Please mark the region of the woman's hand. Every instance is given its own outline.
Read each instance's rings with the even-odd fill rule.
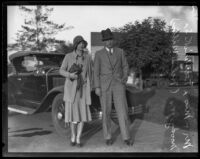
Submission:
[[[101,89],[100,88],[96,88],[95,90],[95,94],[98,96],[101,96]]]
[[[75,71],[74,73],[70,73],[70,79],[74,79],[74,80],[78,78],[77,74],[76,73]]]

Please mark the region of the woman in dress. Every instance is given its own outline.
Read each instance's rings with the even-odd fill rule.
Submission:
[[[70,123],[71,133],[71,142],[70,142],[72,146],[76,145],[81,148],[82,144],[80,141],[84,124],[84,122],[88,122],[91,121],[91,114],[90,110],[89,105],[91,105],[91,96],[90,91],[91,93],[92,70],[91,66],[92,62],[90,55],[86,52],[84,51],[87,45],[87,43],[83,38],[82,36],[76,36],[73,41],[73,44],[74,48],[73,52],[66,54],[65,58],[64,59],[60,68],[60,74],[65,77],[66,77],[64,88],[64,95],[63,99],[65,103],[65,121],[66,123]]]

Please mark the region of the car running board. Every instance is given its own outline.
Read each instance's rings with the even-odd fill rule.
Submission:
[[[36,109],[29,108],[17,105],[9,105],[8,108],[9,111],[14,112],[15,112],[27,115],[29,114],[33,114],[34,113]]]

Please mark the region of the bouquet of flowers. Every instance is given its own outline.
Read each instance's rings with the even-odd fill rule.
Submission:
[[[70,68],[69,71],[71,73],[77,72],[75,73],[78,75],[77,82],[77,90],[79,90],[80,88],[81,94],[81,98],[82,96],[82,88],[83,82],[84,84],[83,78],[81,74],[82,72],[82,68],[83,66],[79,64],[74,63]],[[72,81],[75,79],[70,79]]]
[[[72,73],[76,72],[77,75],[81,74],[82,70],[82,65],[80,65],[75,63],[70,67],[69,72]]]

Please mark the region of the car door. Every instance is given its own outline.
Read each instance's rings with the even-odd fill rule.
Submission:
[[[46,86],[46,79],[45,75],[35,75],[34,71],[33,73],[25,75],[18,76],[18,83],[20,83],[20,88],[23,94],[22,98],[31,102],[33,102],[40,103],[46,94],[47,93]]]
[[[17,101],[17,104],[21,106],[28,107],[37,108],[40,104],[47,92],[46,81],[46,76],[42,74],[43,75],[39,75],[36,73],[37,69],[35,65],[33,65],[36,57],[30,56],[25,56],[23,59],[19,60],[21,62],[18,62],[18,70],[16,75],[12,77],[12,82],[13,80],[15,84],[14,84],[18,91],[15,93]]]

